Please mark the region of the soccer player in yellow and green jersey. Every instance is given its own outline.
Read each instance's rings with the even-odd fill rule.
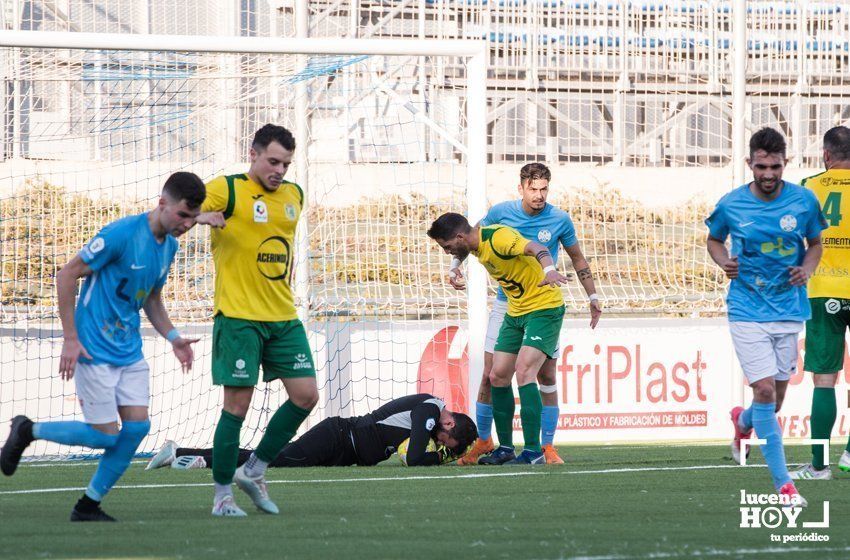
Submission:
[[[295,230],[304,204],[304,194],[299,186],[283,179],[293,157],[296,144],[291,133],[283,127],[269,124],[256,131],[250,152],[251,163],[248,173],[215,178],[207,186],[207,198],[197,222],[213,226],[212,249],[216,272],[212,365],[213,383],[224,387],[223,410],[215,432],[213,446],[215,495],[212,513],[217,516],[244,516],[245,512],[234,503],[231,485],[234,480],[262,512],[277,514],[279,509],[269,498],[264,477],[266,468],[293,436],[318,399],[314,363],[304,327],[297,316],[291,286]],[[289,398],[273,415],[258,446],[246,463],[237,469],[239,436],[258,378],[261,365],[264,382],[281,379]]]
[[[516,229],[501,225],[474,227],[461,214],[445,213],[432,223],[428,233],[446,252],[461,260],[472,252],[508,296],[508,309],[496,343],[491,378],[493,415],[500,446],[490,455],[481,459],[480,464],[545,464],[540,444],[540,434],[542,403],[536,382],[538,374],[546,359],[554,357],[564,314],[564,302],[559,286],[568,279],[556,271],[549,249],[539,243],[525,239]],[[520,413],[525,444],[523,452],[518,456],[514,452],[512,423],[515,405],[511,382],[514,372],[517,376],[521,408]]]
[[[829,439],[837,417],[837,408],[835,388],[839,371],[844,368],[845,333],[850,321],[850,128],[839,126],[826,131],[823,140],[823,155],[826,171],[803,181],[801,185],[812,190],[820,203],[829,227],[822,232],[823,256],[808,285],[812,316],[806,325],[804,369],[813,373],[814,388],[811,412],[812,439]],[[832,473],[825,463],[823,445],[812,445],[812,463],[792,472],[791,477],[797,479],[832,479]],[[850,440],[839,462],[839,469],[850,472]]]

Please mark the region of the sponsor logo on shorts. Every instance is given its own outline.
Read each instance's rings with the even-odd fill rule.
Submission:
[[[790,232],[795,230],[797,226],[797,219],[792,215],[788,214],[781,217],[780,222],[780,226],[783,231]]]
[[[296,361],[293,365],[293,369],[297,370],[304,369],[313,369],[312,364],[308,361],[308,357],[305,353],[300,353],[294,356]]]
[[[838,313],[841,309],[841,302],[835,299],[830,298],[825,302],[824,307],[827,313],[834,314]]]
[[[235,363],[235,368],[233,372],[232,377],[237,378],[249,378],[247,371],[245,370],[246,364],[245,359],[237,359]]]

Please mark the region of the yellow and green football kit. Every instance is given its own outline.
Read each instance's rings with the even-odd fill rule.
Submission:
[[[479,247],[475,255],[488,272],[500,285],[508,298],[508,309],[505,320],[500,330],[495,349],[497,351],[516,354],[522,346],[536,347],[550,357],[554,357],[564,313],[563,297],[559,288],[554,286],[537,286],[546,277],[535,257],[523,255],[529,241],[513,228],[501,225],[480,227]]]
[[[314,363],[303,326],[297,316],[290,282],[293,270],[295,229],[303,207],[303,191],[295,183],[283,182],[275,192],[268,191],[245,174],[215,177],[208,185],[203,210],[223,212],[226,219],[226,227],[212,230],[212,251],[216,271],[214,303],[215,307],[213,358],[213,379],[215,384],[231,386],[254,386],[258,380],[258,369],[262,364],[264,381],[282,377],[299,377],[315,375]]]
[[[829,227],[821,233],[823,253],[817,269],[808,284],[808,294],[811,306],[811,318],[806,323],[804,370],[817,374],[835,374],[844,367],[845,333],[850,322],[850,169],[832,169],[803,181],[802,185],[812,191],[818,200]],[[835,387],[814,387],[810,418],[812,439],[830,439],[837,417],[837,403]],[[826,468],[823,445],[812,445],[812,467],[818,471]],[[850,452],[850,439],[844,451]]]
[[[808,293],[812,309],[812,318],[806,323],[806,349],[804,369],[816,373],[835,373],[842,369],[845,349],[845,332],[850,322],[850,169],[833,169],[802,181],[803,186],[812,190],[820,203],[829,227],[822,232],[823,255],[818,266],[808,285]]]

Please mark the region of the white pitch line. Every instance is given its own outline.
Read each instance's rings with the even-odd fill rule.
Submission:
[[[31,463],[25,462],[21,464],[29,468],[38,468],[61,467],[93,466],[96,467],[98,464],[98,460],[90,459],[66,462],[47,462]],[[135,460],[131,461],[131,464],[147,464],[150,459],[144,459],[140,460]]]
[[[444,480],[486,478],[528,476],[567,475],[601,474],[664,471],[687,471],[723,469],[758,468],[756,465],[744,467],[737,465],[701,465],[684,467],[651,467],[554,472],[550,471],[531,471],[480,473],[472,473],[457,475],[440,475],[350,478],[332,479],[280,480],[267,480],[267,484],[312,484],[366,482],[406,481],[417,480]],[[210,483],[176,483],[168,484],[120,485],[115,489],[144,489],[210,487]],[[0,495],[11,495],[53,493],[77,491],[85,490],[85,487],[69,487],[65,488],[51,488],[5,491],[0,491]]]

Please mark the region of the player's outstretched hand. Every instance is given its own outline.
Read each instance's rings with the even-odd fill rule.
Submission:
[[[202,212],[195,219],[196,224],[208,225],[212,227],[220,228],[224,228],[226,224],[226,221],[222,212]]]
[[[538,284],[539,288],[547,285],[560,286],[567,283],[567,278],[556,270],[551,270],[547,272],[545,278]]]
[[[811,273],[805,268],[801,266],[789,266],[789,272],[790,276],[789,281],[792,286],[805,286],[807,282],[811,277]]]
[[[599,301],[597,300],[590,300],[590,306],[591,320],[590,325],[591,329],[595,329],[601,317],[602,311]]]
[[[466,280],[463,274],[459,268],[453,268],[449,270],[448,276],[448,280],[450,284],[454,289],[459,290],[466,290]]]
[[[722,268],[728,279],[732,280],[738,277],[739,271],[739,265],[737,255],[727,260],[722,267]]]
[[[75,371],[75,367],[77,362],[81,356],[87,359],[93,359],[77,338],[70,339],[66,338],[63,342],[59,369],[60,377],[64,380],[69,380],[73,378]]]
[[[199,339],[186,339],[179,337],[172,342],[173,352],[180,362],[184,373],[188,373],[191,369],[194,358],[194,354],[191,345],[199,341]]]

